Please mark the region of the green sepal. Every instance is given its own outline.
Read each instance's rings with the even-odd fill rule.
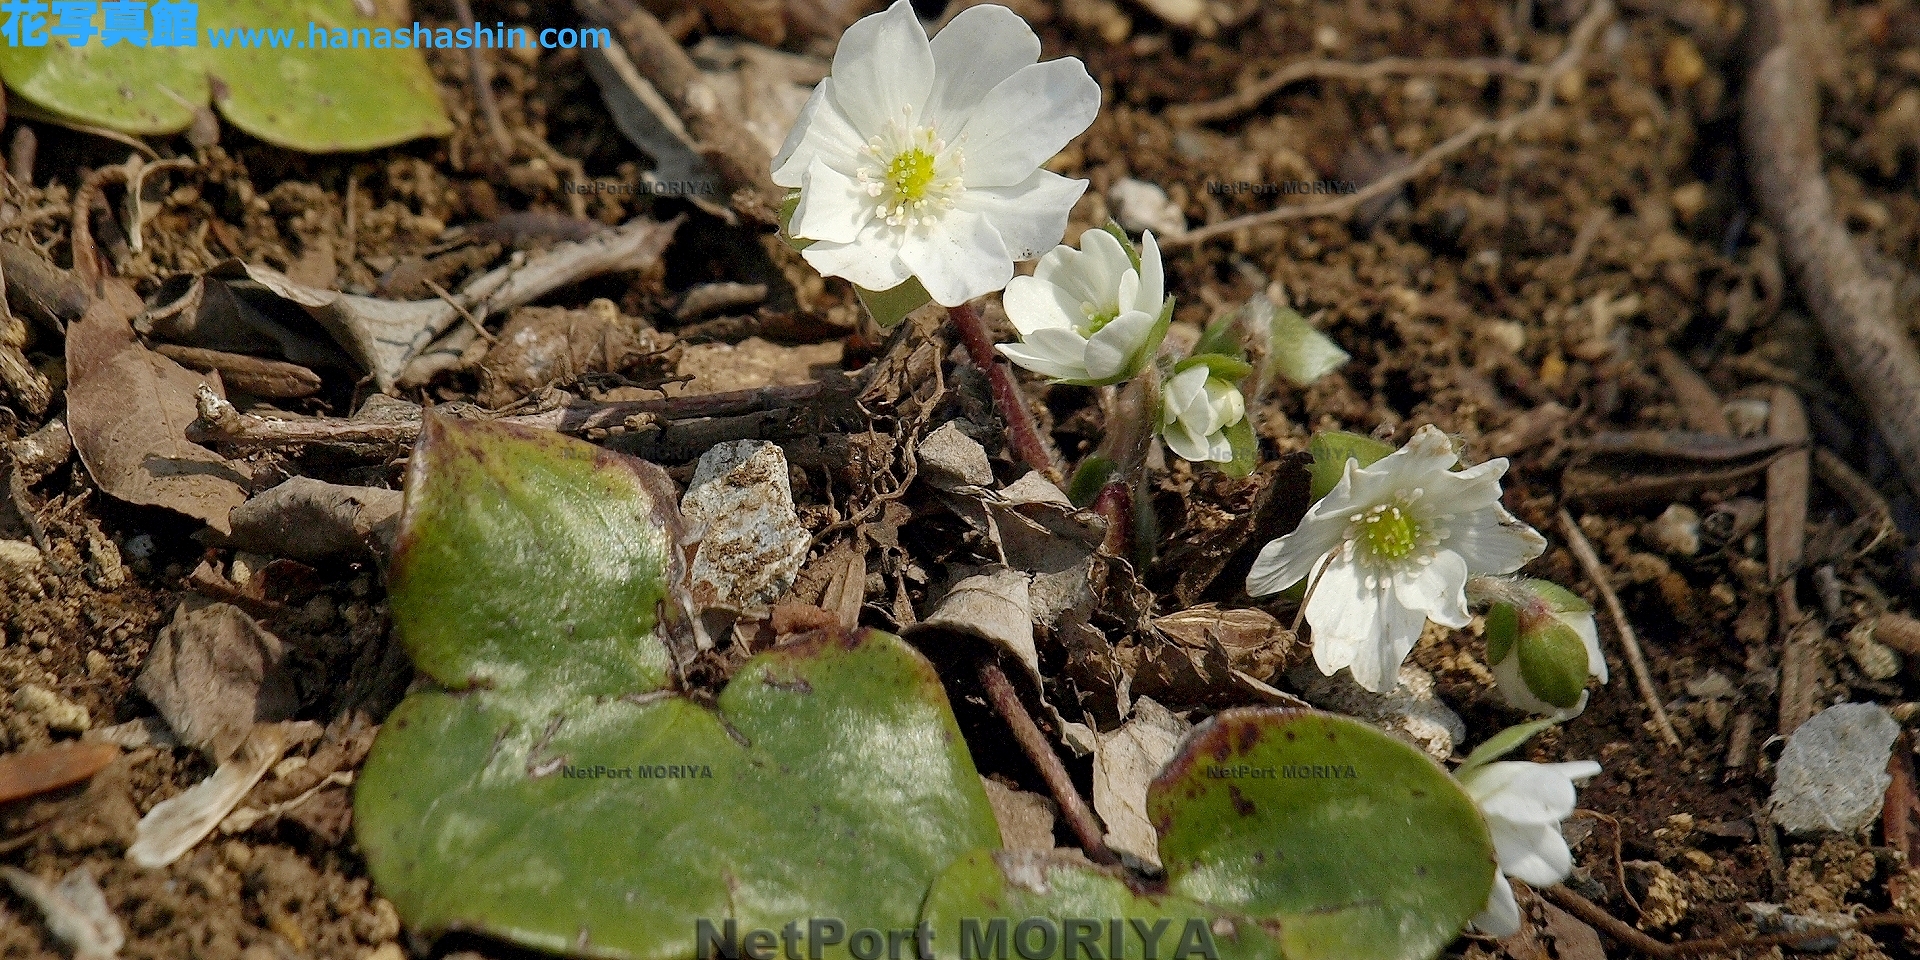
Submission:
[[[1562,709],[1570,708],[1578,703],[1588,675],[1588,655],[1583,641],[1573,629],[1557,619],[1552,619],[1519,636],[1517,643],[1520,674],[1530,691],[1542,701]]]
[[[1110,218],[1102,229],[1118,239],[1123,249],[1127,252],[1133,268],[1137,272],[1141,270],[1141,259],[1138,247],[1124,228],[1114,220]]]
[[[802,191],[798,188],[787,191],[778,212],[780,233],[785,242],[795,250],[804,250],[816,241],[794,237],[791,230],[792,220],[796,213],[802,197]]]
[[[1310,441],[1309,452],[1313,459],[1310,469],[1310,500],[1317,501],[1324,497],[1336,487],[1344,474],[1348,459],[1356,460],[1360,468],[1366,468],[1393,452],[1393,446],[1369,437],[1344,431],[1324,431],[1314,435]]]
[[[1455,777],[1462,777],[1472,770],[1492,762],[1510,753],[1535,735],[1557,724],[1561,718],[1550,717],[1509,727],[1497,733],[1473,751],[1455,771]]]
[[[1495,665],[1504,662],[1511,653],[1519,635],[1519,613],[1511,604],[1501,602],[1493,604],[1485,615],[1485,634],[1488,665]]]
[[[1230,462],[1220,465],[1219,469],[1229,477],[1242,478],[1250,475],[1259,464],[1259,444],[1251,423],[1251,417],[1244,417],[1224,429],[1224,433],[1231,445],[1234,457]]]
[[[1118,465],[1113,461],[1097,454],[1091,454],[1083,460],[1070,479],[1065,492],[1076,508],[1085,509],[1096,500],[1102,488],[1108,483],[1119,478]]]
[[[874,291],[855,285],[859,297],[880,328],[890,328],[898,324],[914,311],[932,301],[932,297],[925,289],[917,277],[910,277],[904,283],[885,291]]]

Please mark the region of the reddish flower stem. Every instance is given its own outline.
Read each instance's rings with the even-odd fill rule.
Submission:
[[[1064,474],[1056,463],[1050,446],[1040,434],[1023,394],[1006,365],[999,361],[991,339],[980,316],[971,305],[963,304],[948,308],[949,316],[966,347],[971,362],[988,376],[995,404],[1006,422],[1009,447],[1016,457],[1057,484],[1063,481]]]

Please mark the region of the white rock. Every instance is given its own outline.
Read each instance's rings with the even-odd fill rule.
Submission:
[[[1644,535],[1649,543],[1669,554],[1681,556],[1692,556],[1699,552],[1701,545],[1701,519],[1695,510],[1682,504],[1673,503],[1662,514],[1644,528]]]
[[[1455,745],[1466,739],[1463,719],[1436,696],[1432,675],[1413,664],[1402,664],[1395,689],[1385,694],[1372,693],[1359,685],[1346,670],[1330,678],[1322,673],[1311,659],[1289,671],[1286,682],[1315,707],[1351,715],[1370,722],[1422,749],[1439,761],[1450,757]]]
[[[1115,219],[1131,233],[1139,234],[1148,229],[1163,237],[1179,236],[1187,231],[1185,215],[1160,187],[1154,184],[1130,178],[1125,178],[1113,184],[1107,195],[1115,213]]]
[[[779,445],[763,441],[741,440],[716,445],[701,456],[680,508],[690,530],[702,530],[690,577],[692,597],[697,609],[719,608],[739,613],[756,611],[771,604],[791,587],[810,547],[810,536],[799,521],[791,493],[787,461]]]
[[[1876,704],[1847,703],[1828,708],[1799,727],[1787,741],[1776,769],[1776,778],[1770,802],[1770,815],[1774,822],[1791,833],[1804,834],[1825,831],[1853,834],[1867,827],[1877,818],[1891,777],[1885,770],[1900,727],[1888,712]]]
[[[85,732],[91,725],[88,711],[83,707],[37,684],[25,684],[15,691],[11,699],[14,708],[45,723],[49,729],[56,732],[77,733]]]

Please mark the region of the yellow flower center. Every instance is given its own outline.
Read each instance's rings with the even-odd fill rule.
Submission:
[[[954,206],[954,199],[964,192],[961,150],[940,139],[931,127],[910,125],[904,118],[888,123],[883,133],[870,138],[862,150],[855,178],[861,189],[876,202],[878,218],[892,227],[932,224]]]
[[[1089,304],[1083,304],[1082,309],[1086,317],[1084,336],[1091,337],[1117,318],[1120,312],[1117,307],[1105,310],[1098,310]]]
[[[1391,561],[1406,559],[1421,543],[1421,530],[1419,522],[1409,513],[1397,505],[1374,506],[1357,520],[1356,537],[1373,558]]]
[[[935,178],[935,156],[921,149],[911,148],[895,156],[887,166],[886,177],[896,198],[903,203],[924,200],[928,187]]]

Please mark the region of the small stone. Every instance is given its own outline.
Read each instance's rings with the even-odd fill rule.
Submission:
[[[1886,710],[1875,704],[1846,703],[1830,707],[1801,725],[1788,739],[1777,766],[1775,783],[1770,801],[1770,815],[1774,822],[1794,835],[1828,831],[1851,835],[1867,827],[1877,819],[1891,776],[1885,771],[1900,726]]]
[[[1874,623],[1869,621],[1855,626],[1847,635],[1847,648],[1849,655],[1867,676],[1876,680],[1888,680],[1898,675],[1903,667],[1902,657],[1899,653],[1875,639]]]
[[[791,490],[788,463],[780,446],[766,441],[744,440],[718,444],[701,456],[680,507],[690,528],[703,531],[690,574],[690,591],[696,608],[747,612],[763,609],[788,590],[805,558],[812,539],[797,517]]]
[[[959,421],[950,421],[927,435],[917,447],[919,475],[937,489],[950,490],[965,486],[986,487],[993,485],[994,477],[990,462],[984,448],[961,427]]]
[[[1698,83],[1705,75],[1707,66],[1703,56],[1695,45],[1686,36],[1676,36],[1666,47],[1662,64],[1663,77],[1669,86],[1675,89],[1687,89]]]
[[[43,722],[52,732],[82,733],[91,727],[89,714],[85,708],[37,684],[25,684],[12,695],[11,703],[14,708]]]
[[[1346,671],[1330,677],[1323,674],[1311,660],[1288,672],[1287,683],[1314,706],[1359,717],[1420,748],[1438,760],[1445,760],[1466,737],[1465,721],[1437,696],[1432,675],[1415,664],[1401,665],[1396,688],[1385,694],[1375,694],[1358,685]]]
[[[1754,436],[1764,431],[1770,417],[1770,404],[1766,399],[1750,398],[1730,400],[1723,405],[1722,412],[1737,436],[1744,437]]]
[[[363,960],[406,960],[406,955],[398,944],[393,942],[386,942],[364,954]]]
[[[1155,184],[1131,178],[1123,178],[1109,187],[1108,196],[1118,222],[1131,233],[1140,234],[1150,229],[1162,237],[1178,236],[1187,232],[1186,216],[1162,188]]]
[[[1644,528],[1643,533],[1648,542],[1664,552],[1678,556],[1693,556],[1699,552],[1701,545],[1701,519],[1697,512],[1685,505],[1676,503],[1671,505],[1651,523]]]
[[[1629,555],[1623,565],[1623,571],[1629,581],[1636,584],[1643,584],[1658,581],[1672,572],[1671,567],[1664,559],[1653,554],[1636,552]]]
[[[42,555],[33,543],[15,540],[0,540],[0,584],[10,584],[19,586],[35,596],[44,596],[44,590],[36,574],[43,564]]]
[[[112,666],[111,660],[98,650],[88,650],[85,656],[86,671],[89,678],[98,679],[105,677],[111,672]]]
[[[1624,865],[1642,877],[1646,884],[1646,893],[1642,896],[1640,906],[1640,926],[1644,929],[1657,931],[1672,927],[1686,918],[1690,904],[1683,894],[1687,886],[1673,871],[1656,861],[1627,861]]]

